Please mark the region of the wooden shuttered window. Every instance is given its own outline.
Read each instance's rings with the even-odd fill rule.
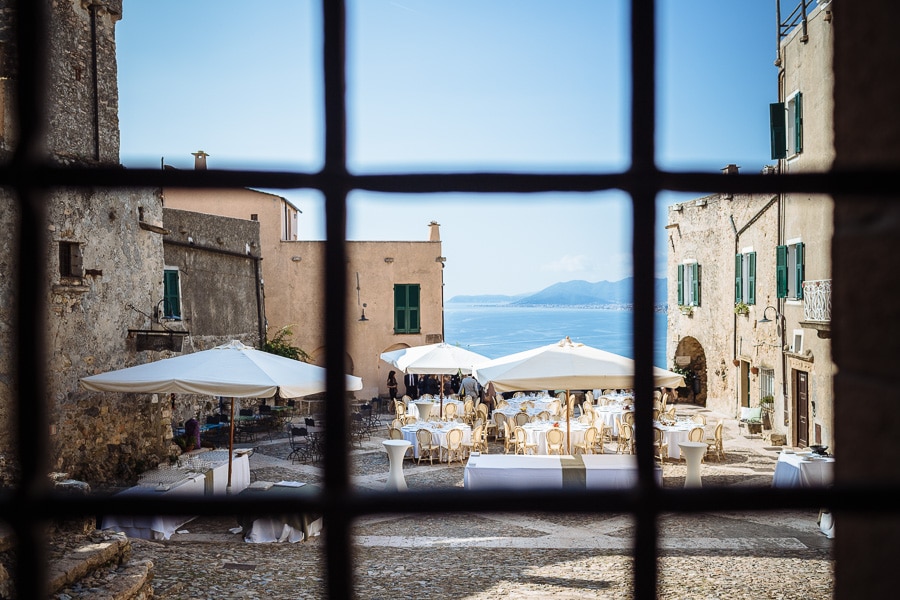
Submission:
[[[743,303],[751,305],[756,303],[755,293],[756,281],[756,252],[749,252],[744,254],[736,254],[735,259],[735,303]]]
[[[751,252],[747,254],[748,266],[748,273],[746,285],[746,295],[747,299],[746,303],[750,305],[756,305],[756,299],[755,293],[756,283],[756,252]]]
[[[165,317],[171,319],[181,319],[181,308],[179,271],[175,269],[166,269],[164,273],[164,296],[163,309]]]
[[[420,333],[420,284],[395,284],[394,289],[394,312],[395,316],[394,333]]]
[[[690,265],[692,276],[691,280],[692,288],[692,295],[690,304],[694,306],[700,306],[700,266],[697,262]]]
[[[805,245],[802,241],[789,246],[783,245],[776,247],[776,288],[778,298],[803,299],[802,285],[805,275],[805,265],[804,257]]]
[[[802,151],[802,125],[803,121],[802,116],[802,93],[798,92],[795,96],[792,101],[794,103],[793,112],[793,153],[799,153]]]
[[[776,247],[776,294],[778,298],[786,298],[788,290],[787,267],[788,253],[787,246],[781,245]]]
[[[770,133],[771,159],[782,159],[787,157],[787,136],[785,116],[785,104],[780,102],[770,104]]]
[[[680,263],[677,267],[677,304],[681,306],[685,305],[684,296],[684,265]]]

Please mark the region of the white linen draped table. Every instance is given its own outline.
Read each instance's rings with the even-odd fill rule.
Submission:
[[[103,517],[100,530],[113,530],[125,533],[128,537],[152,540],[168,540],[175,531],[187,522],[193,520],[195,516],[162,515],[116,515]],[[118,493],[119,497],[136,495],[158,497],[176,495],[193,495],[197,497],[204,497],[206,482],[204,474],[175,469],[164,469],[165,477],[160,476],[154,481],[148,479],[145,485],[137,485]]]
[[[446,444],[446,438],[447,434],[450,429],[461,429],[463,433],[462,443],[471,443],[472,428],[466,424],[453,422],[449,423],[428,423],[418,422],[411,425],[403,426],[401,430],[404,440],[408,441],[412,444],[414,458],[419,459],[420,449],[416,433],[420,429],[427,429],[432,432],[432,443],[437,446]]]
[[[585,433],[589,426],[575,421],[570,421],[568,430],[565,421],[540,421],[526,424],[522,426],[526,433],[528,444],[537,444],[537,454],[542,455],[548,454],[547,441],[547,433],[550,428],[557,428],[564,432],[563,445],[564,450],[568,441],[574,449],[575,444],[583,443]],[[554,427],[554,423],[559,426]],[[565,435],[568,431],[569,435]],[[566,454],[570,453],[566,450]]]
[[[282,515],[256,515],[249,512],[238,516],[238,523],[242,528],[245,542],[252,543],[285,542],[301,542],[319,533],[322,528],[322,516],[317,514],[297,513]],[[277,483],[259,482],[241,492],[244,497],[264,496],[292,499],[316,494],[320,491],[318,487],[295,481],[282,481]]]
[[[613,432],[613,436],[617,434],[616,421],[617,418],[621,419],[624,413],[629,412],[633,412],[633,410],[625,410],[622,404],[610,404],[608,405],[599,405],[594,407],[595,419],[599,419],[602,420],[603,424]]]
[[[408,489],[403,472],[402,463],[405,455],[411,445],[410,441],[391,439],[382,441],[382,443],[389,457],[389,472],[385,487],[386,490],[399,491],[404,491]]]
[[[533,404],[533,408],[538,412],[546,410],[554,398],[547,396],[526,396],[522,397],[514,398],[506,400],[511,410],[518,411],[524,402],[530,402]]]
[[[778,458],[773,477],[773,487],[824,487],[832,484],[833,479],[834,457],[817,457],[808,453],[789,453],[781,452]]]
[[[470,457],[464,472],[464,484],[466,489],[479,490],[518,490],[548,488],[553,489],[573,488],[590,489],[627,489],[636,485],[638,480],[637,459],[635,455],[549,455],[536,456],[532,455],[482,455]],[[662,485],[662,471],[656,467],[656,480]]]
[[[438,413],[441,408],[441,402],[439,398],[434,398],[436,399],[422,401],[418,400],[412,401],[407,405],[407,414],[421,420],[420,417],[417,405],[418,402],[429,402],[433,404],[429,415],[431,419],[435,419],[439,417]],[[444,409],[449,404],[453,404],[457,405],[457,415],[462,417],[464,405],[463,401],[448,399],[450,398],[444,398],[443,403]]]
[[[658,422],[654,422],[654,426],[662,430],[665,443],[668,445],[668,457],[675,460],[680,460],[682,454],[679,444],[683,442],[687,442],[690,430],[696,427],[701,427],[700,424],[689,422],[677,422],[673,425],[663,425]]]
[[[504,407],[506,408],[496,409],[490,414],[501,413],[508,419],[515,419],[516,415],[522,412],[520,408]],[[529,418],[539,415],[545,409],[531,408],[526,408],[525,414],[529,416]]]

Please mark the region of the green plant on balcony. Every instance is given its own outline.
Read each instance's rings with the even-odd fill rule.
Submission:
[[[739,302],[734,305],[734,313],[740,315],[749,315],[749,306],[745,303]]]
[[[691,317],[693,314],[693,306],[687,305],[683,305],[679,307],[681,313],[686,316]]]

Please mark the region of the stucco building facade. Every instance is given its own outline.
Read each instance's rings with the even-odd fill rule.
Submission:
[[[765,399],[765,427],[793,445],[823,444],[833,446],[833,368],[830,337],[831,301],[831,248],[833,232],[833,202],[828,196],[784,193],[756,195],[719,194],[671,206],[667,215],[668,244],[669,314],[667,353],[672,363],[684,365],[699,378],[695,400],[739,417],[741,407],[756,407]],[[780,23],[777,69],[779,99],[770,106],[773,165],[764,172],[819,172],[829,170],[834,159],[833,128],[833,46],[831,22],[826,11],[818,6],[808,14],[805,23]],[[735,165],[727,166],[724,174],[738,172]]]
[[[423,241],[347,241],[347,295],[345,306],[349,319],[347,373],[363,378],[363,389],[353,394],[361,401],[387,394],[386,380],[390,366],[379,359],[382,352],[443,341],[443,258],[439,223],[431,222],[423,233]],[[323,294],[325,242],[297,239],[299,210],[283,197],[250,189],[208,190],[166,189],[163,196],[166,207],[259,222],[267,326],[270,339],[284,326],[292,330],[291,343],[305,351],[316,364],[324,365],[324,351],[328,340],[324,333],[325,308]],[[206,154],[198,151],[195,155],[195,168],[206,168]]]

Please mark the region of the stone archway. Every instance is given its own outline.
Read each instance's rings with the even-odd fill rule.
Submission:
[[[679,342],[675,353],[676,365],[688,369],[694,373],[695,379],[688,389],[679,389],[679,400],[689,402],[703,406],[707,405],[708,377],[706,355],[702,345],[695,337],[683,337]],[[686,364],[679,364],[679,357],[683,357],[687,360]]]

